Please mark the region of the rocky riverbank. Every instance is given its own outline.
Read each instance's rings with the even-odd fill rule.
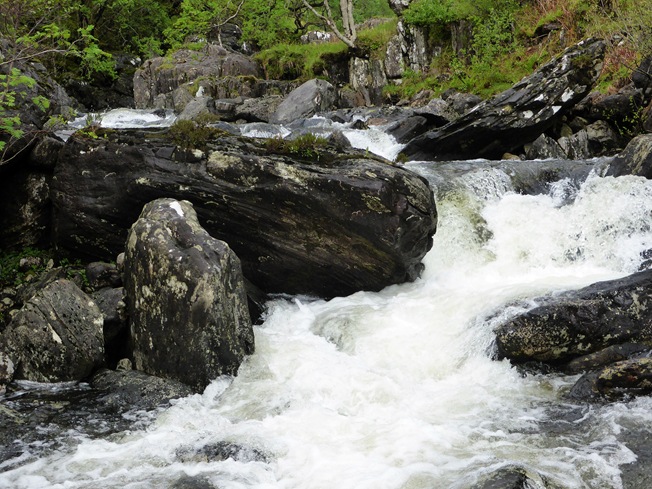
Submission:
[[[180,122],[170,128],[151,130],[108,130],[88,125],[64,141],[45,129],[45,121],[27,115],[38,135],[22,141],[11,159],[0,165],[1,224],[0,243],[4,250],[39,245],[87,263],[87,283],[74,282],[59,269],[50,268],[5,304],[0,331],[0,386],[9,390],[1,413],[6,422],[3,440],[15,438],[28,412],[48,422],[59,415],[86,416],[74,408],[28,408],[16,399],[31,397],[18,381],[58,383],[91,380],[90,385],[64,394],[71,406],[108,403],[121,413],[136,408],[151,410],[175,398],[204,390],[219,375],[234,375],[255,346],[253,327],[269,294],[307,295],[328,298],[381,289],[418,278],[438,224],[434,194],[425,179],[396,163],[352,148],[340,133],[316,138],[304,122],[314,114],[361,127],[380,126],[406,144],[404,157],[432,160],[514,157],[555,157],[576,159],[615,154],[632,138],[618,132],[609,118],[626,117],[627,106],[606,118],[606,100],[589,94],[602,64],[603,42],[591,39],[572,48],[511,89],[485,103],[465,94],[449,93],[420,107],[354,108],[332,83],[316,79],[301,85],[260,79],[260,68],[244,56],[210,44],[198,59],[179,51],[171,67],[159,60],[149,60],[135,73],[135,100],[138,107],[175,110]],[[574,400],[595,402],[647,394],[651,391],[649,358],[652,345],[647,316],[648,270],[635,276],[540,301],[541,305],[497,328],[497,358],[584,374],[569,394]],[[649,177],[650,135],[635,137],[606,170],[609,176],[639,175]],[[523,193],[536,193],[564,175],[582,180],[589,169],[567,165],[528,175],[521,169],[513,171]],[[300,126],[289,138],[249,139],[238,133],[243,121]],[[499,472],[496,478],[524,485],[529,477],[517,468]],[[10,447],[0,455],[10,466],[21,461],[26,448]],[[628,87],[643,103],[650,100],[647,84]],[[76,105],[61,95],[57,110]],[[369,87],[362,87],[358,99],[368,101]],[[40,83],[35,90],[48,90],[49,83]],[[118,423],[107,432],[124,428]]]

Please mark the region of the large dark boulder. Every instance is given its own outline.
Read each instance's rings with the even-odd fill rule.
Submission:
[[[652,134],[644,134],[636,137],[629,143],[623,152],[615,157],[611,163],[607,172],[607,176],[616,176],[629,175],[642,176],[649,179],[652,178]]]
[[[568,49],[560,56],[541,67],[533,74],[525,78],[509,89],[480,104],[454,121],[440,128],[426,133],[412,140],[403,150],[403,154],[413,160],[447,160],[477,158],[499,159],[504,153],[513,151],[534,140],[563,116],[565,112],[583,98],[590,90],[596,81],[602,68],[605,46],[602,40],[590,39]]]
[[[55,239],[57,246],[79,255],[110,260],[122,251],[128,230],[146,203],[161,197],[172,197],[192,202],[204,227],[211,235],[228,243],[241,260],[245,277],[265,292],[314,294],[324,297],[346,295],[361,290],[378,290],[388,285],[416,279],[423,267],[421,260],[431,247],[436,225],[436,210],[432,192],[425,179],[409,171],[358,151],[333,151],[327,147],[289,146],[274,140],[263,142],[223,135],[208,141],[203,149],[185,150],[166,133],[146,133],[135,131],[108,132],[105,137],[94,139],[75,137],[69,139],[60,157],[53,182],[53,200],[55,208]]]
[[[575,358],[600,350],[609,346],[627,343],[639,343],[652,346],[652,271],[644,271],[621,279],[596,283],[585,288],[542,300],[544,304],[521,315],[498,327],[496,331],[497,353],[499,357],[505,357],[516,363],[534,361],[556,364],[564,364]]]
[[[85,379],[104,363],[103,319],[97,305],[70,280],[60,279],[49,284],[26,302],[7,327],[0,335],[0,351],[4,351],[12,360],[15,366],[15,378],[43,382],[59,382]]]
[[[202,390],[216,377],[227,374],[234,375],[245,356],[253,352],[254,346],[253,330],[247,306],[247,297],[239,259],[225,243],[210,236],[200,225],[193,207],[189,202],[170,199],[159,199],[146,205],[128,235],[124,265],[124,280],[133,354],[136,368],[147,373],[180,381],[198,390]]]

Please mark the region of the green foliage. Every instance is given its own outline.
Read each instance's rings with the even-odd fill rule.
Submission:
[[[389,2],[386,0],[354,0],[353,4],[354,6],[354,19],[357,23],[361,23],[368,19],[375,18],[391,18],[396,16],[389,6]]]
[[[0,255],[0,287],[20,285],[30,276],[34,277],[45,269],[47,263],[53,256],[52,250],[44,250],[32,248],[26,248],[18,252],[11,252]],[[27,259],[25,264],[21,267],[21,260]],[[32,261],[31,258],[37,258]]]
[[[48,269],[49,266],[57,266],[63,269],[67,278],[84,287],[88,287],[88,281],[84,266],[80,260],[73,260],[58,257],[53,249],[43,249],[28,247],[21,250],[0,254],[0,288],[11,286],[20,286],[29,282]]]
[[[484,16],[492,9],[500,8],[504,2],[500,0],[416,0],[410,4],[407,10],[403,14],[406,21],[411,24],[427,27],[434,26],[442,26],[454,22]]]
[[[344,55],[349,48],[342,42],[332,42],[334,43],[308,44],[279,44],[269,49],[262,51],[256,55],[256,59],[260,62],[267,78],[272,79],[292,80],[297,79],[306,80],[323,75],[325,70],[328,66],[326,59],[330,56]]]
[[[169,134],[175,144],[182,149],[186,150],[199,148],[200,149],[205,147],[211,139],[223,134],[224,132],[207,124],[212,120],[208,117],[200,118],[196,121],[188,120],[178,120],[170,127]]]
[[[377,26],[370,29],[362,30],[358,33],[358,37],[356,45],[359,49],[376,57],[382,57],[386,50],[387,45],[393,36],[396,36],[398,19],[392,19]]]
[[[304,31],[307,22],[305,11],[296,5],[298,0],[247,0],[246,7],[241,14],[242,24],[243,40],[255,48],[262,49],[268,49],[280,43],[296,41]]]
[[[19,117],[12,112],[21,101],[18,95],[20,91],[35,87],[36,81],[32,78],[25,75],[17,68],[11,68],[7,74],[0,74],[0,137],[4,134],[11,138],[18,139],[24,134],[20,128],[21,122]],[[34,96],[31,101],[41,110],[46,111],[49,106],[49,100],[41,96]],[[0,140],[0,151],[4,150],[7,144],[7,140]]]
[[[484,18],[474,17],[474,23],[472,47],[473,55],[472,61],[475,63],[482,63],[489,64],[497,57],[508,53],[514,50],[516,46],[516,42],[514,36],[514,6],[510,4],[509,8],[497,9],[490,9]]]
[[[180,10],[179,14],[164,32],[166,41],[173,50],[183,47],[189,38],[199,38],[206,39],[214,28],[237,12],[238,16],[234,21],[241,25],[244,41],[256,47],[265,49],[279,43],[298,38],[299,32],[295,23],[293,15],[288,7],[297,0],[247,0],[242,9],[238,10],[239,0],[183,0],[180,5]]]
[[[328,146],[328,139],[308,133],[293,139],[284,139],[279,137],[271,138],[265,140],[265,148],[269,153],[287,155],[292,155],[304,158],[320,160],[323,150]]]

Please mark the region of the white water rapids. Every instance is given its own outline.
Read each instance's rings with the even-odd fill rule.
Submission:
[[[226,489],[467,489],[491,471],[513,464],[527,469],[537,487],[544,488],[544,480],[564,488],[621,488],[619,465],[634,461],[633,453],[617,439],[624,425],[652,423],[652,402],[648,397],[627,403],[575,406],[562,397],[576,378],[553,375],[522,375],[507,362],[490,359],[494,326],[527,306],[528,299],[555,291],[579,288],[594,282],[622,276],[638,270],[642,252],[652,247],[652,182],[637,177],[603,178],[593,176],[577,190],[562,182],[553,186],[549,195],[529,196],[514,194],[506,174],[478,163],[478,170],[462,175],[452,190],[436,193],[440,219],[432,250],[425,258],[426,272],[416,282],[327,301],[304,298],[279,299],[270,303],[264,324],[256,328],[256,353],[245,361],[236,378],[219,378],[201,394],[176,401],[146,429],[126,432],[100,440],[84,439],[68,452],[60,452],[0,474],[0,488],[36,488],[133,489],[170,487],[182,477],[197,477],[205,486]],[[181,461],[179,452],[223,440],[265,454],[266,458],[217,461]],[[428,177],[431,163],[408,165]],[[575,192],[572,202],[561,198]]]

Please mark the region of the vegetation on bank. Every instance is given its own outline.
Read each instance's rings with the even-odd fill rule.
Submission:
[[[338,16],[338,0],[330,0],[331,8],[321,0],[19,0],[0,0],[0,153],[8,137],[19,137],[22,129],[13,109],[30,102],[47,112],[49,102],[39,97],[26,99],[17,95],[34,85],[34,79],[19,68],[23,62],[39,61],[60,81],[68,79],[111,80],[115,75],[112,53],[128,53],[145,58],[166,53],[205,40],[222,41],[222,30],[228,21],[241,27],[242,42],[255,52],[270,79],[305,79],[328,76],[332,69],[352,55],[371,58],[383,56],[388,42],[396,32],[397,20],[386,0],[344,0],[352,5],[354,22],[363,23],[355,31],[353,47],[342,41],[302,45],[299,37],[308,31],[325,28],[324,21],[332,19],[341,30],[342,18]],[[450,88],[487,96],[503,89],[531,72],[565,47],[583,38],[597,35],[611,42],[600,90],[607,91],[621,87],[643,57],[652,54],[652,0],[413,0],[402,15],[405,22],[424,31],[431,47],[440,51],[423,74],[407,70],[399,83],[389,85],[385,90],[389,102],[409,98],[423,90],[431,90],[433,97]],[[367,23],[370,18],[386,18],[386,22]]]

